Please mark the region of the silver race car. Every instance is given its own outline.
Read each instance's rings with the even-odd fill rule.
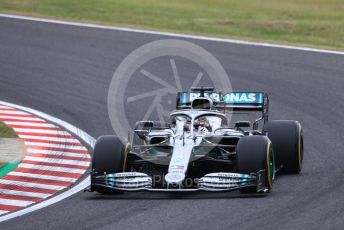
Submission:
[[[199,191],[222,192],[236,190],[249,193],[266,192],[271,191],[276,173],[297,174],[301,172],[303,156],[303,137],[300,122],[287,120],[268,121],[269,99],[267,93],[257,92],[232,92],[224,94],[215,91],[210,87],[197,87],[188,92],[177,93],[176,110],[170,113],[170,122],[154,121],[140,121],[136,123],[132,140],[127,142],[123,137],[111,136],[100,136],[96,142],[92,159],[91,184],[89,191],[96,191],[100,193],[117,193],[137,191],[159,191],[176,192]],[[235,115],[240,117],[251,113],[259,113],[259,117],[254,120],[234,120]]]

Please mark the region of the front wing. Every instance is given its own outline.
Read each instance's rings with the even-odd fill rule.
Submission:
[[[145,173],[133,172],[116,173],[97,176],[91,174],[91,187],[88,191],[94,191],[94,187],[103,187],[115,190],[132,192],[137,191],[166,192],[193,192],[197,191],[216,192],[223,192],[236,190],[248,187],[255,187],[257,192],[267,192],[268,190],[266,186],[266,174],[264,169],[257,172],[249,174],[232,173],[220,172],[207,174],[197,180],[197,186],[191,188],[181,187],[177,187],[174,185],[167,185],[166,188],[155,188],[153,179]]]

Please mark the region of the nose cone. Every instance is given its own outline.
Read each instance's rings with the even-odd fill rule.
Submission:
[[[180,184],[178,185],[182,184],[183,181],[185,177],[185,174],[184,173],[172,172],[167,174],[166,173],[165,180],[168,184]]]

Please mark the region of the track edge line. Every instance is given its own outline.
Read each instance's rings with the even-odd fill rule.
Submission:
[[[62,193],[58,195],[43,201],[27,208],[22,209],[15,212],[10,213],[0,217],[0,222],[1,222],[15,218],[43,208],[58,202],[84,189],[89,185],[90,177],[88,176],[83,180],[69,189]],[[94,146],[95,140],[94,138],[84,131],[76,127],[69,123],[57,118],[42,112],[23,106],[3,101],[0,100],[0,103],[6,105],[34,114],[40,117],[55,123],[64,128],[78,137],[83,141],[92,147]],[[1,18],[1,13],[0,16]]]
[[[266,47],[273,48],[278,48],[309,52],[314,52],[327,54],[344,55],[344,51],[339,51],[323,49],[306,47],[298,46],[287,45],[277,44],[261,42],[253,42],[244,40],[234,39],[230,39],[208,36],[191,35],[179,33],[167,32],[149,30],[141,29],[136,29],[124,27],[114,26],[109,26],[90,23],[75,22],[63,20],[49,19],[37,17],[24,16],[2,13],[0,13],[0,17],[6,18],[32,21],[50,23],[63,25],[83,27],[111,30],[127,32],[141,33],[148,34],[175,37],[190,39],[204,40],[208,41],[229,43],[233,44],[246,45]]]

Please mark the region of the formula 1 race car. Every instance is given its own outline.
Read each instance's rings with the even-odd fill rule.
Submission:
[[[297,174],[301,172],[303,157],[303,138],[301,125],[298,121],[284,120],[268,121],[269,99],[267,93],[257,92],[232,92],[225,94],[215,92],[213,87],[197,87],[188,92],[178,92],[176,100],[176,110],[170,114],[171,122],[153,121],[140,121],[136,123],[132,140],[127,142],[122,138],[115,136],[100,136],[96,142],[92,159],[91,184],[89,191],[96,191],[100,193],[120,193],[128,191],[167,191],[174,192],[197,191],[211,191],[216,192],[238,190],[249,193],[266,192],[271,191],[276,173]],[[229,114],[251,114],[251,112],[260,113],[259,118],[252,121],[228,121]]]

